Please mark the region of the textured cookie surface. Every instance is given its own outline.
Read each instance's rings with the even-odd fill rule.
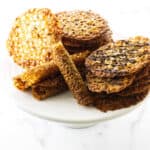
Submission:
[[[60,22],[63,32],[63,43],[68,46],[74,46],[87,43],[87,44],[94,44],[101,42],[98,40],[103,39],[102,35],[105,34],[104,38],[108,38],[110,42],[111,36],[111,32],[108,26],[106,21],[98,14],[96,14],[91,11],[69,11],[67,12],[61,12],[57,14],[57,16]],[[88,43],[87,42],[88,40]]]
[[[150,62],[150,42],[147,38],[137,37],[127,40],[121,40],[114,43],[110,43],[91,53],[91,55],[87,58],[85,63],[88,70],[92,72],[95,75],[101,77],[109,77],[111,78],[117,76],[125,76],[130,75],[137,72]]]
[[[15,62],[25,68],[29,68],[35,66],[40,65],[51,60],[51,46],[53,42],[53,33],[57,34],[59,35],[60,30],[58,29],[59,27],[56,17],[52,14],[50,10],[46,8],[38,9],[34,8],[36,9],[31,9],[26,12],[18,17],[16,19],[14,23],[8,38],[7,42],[7,46],[10,54],[13,58]]]
[[[124,96],[130,96],[131,95],[140,93],[150,89],[150,81],[148,78],[147,80],[138,82],[133,84],[127,88],[122,91],[117,93],[117,95]]]
[[[96,42],[94,43],[88,42],[90,41],[80,44],[82,43],[74,43],[74,41],[63,41],[64,45],[64,46],[68,51],[70,54],[83,51],[87,49],[91,51],[98,49],[99,47],[104,45],[110,42],[112,42],[112,40],[109,34],[108,33],[104,33],[103,35],[98,38],[100,39],[97,39],[97,44]]]
[[[53,77],[49,77],[36,84],[35,83],[32,87],[32,95],[36,98],[42,100],[55,95],[63,92],[67,90],[68,90],[67,84],[66,83],[62,75],[60,74]],[[83,64],[77,65],[76,65],[83,79],[85,80],[85,68],[84,63]]]
[[[64,79],[73,95],[77,100],[78,103],[82,105],[91,105],[89,104],[93,103],[93,99],[91,97],[87,87],[77,68],[71,58],[69,54],[66,49],[65,49],[60,40],[55,46],[52,52],[53,59],[55,63],[58,67],[60,71],[63,76]]]
[[[147,66],[141,70],[134,75],[120,77],[108,78],[94,76],[91,72],[89,72],[86,74],[87,84],[90,91],[99,93],[101,92],[105,92],[109,94],[112,93],[114,93],[122,91],[121,93],[124,93],[126,95],[132,95],[133,92],[143,91],[138,89],[141,87],[133,86],[136,85],[140,84],[142,89],[142,86],[144,89],[147,87],[143,86],[147,83],[148,86],[149,82],[149,74],[150,76],[149,70],[149,66]]]
[[[109,94],[110,93],[115,93],[120,91],[124,89],[130,85],[131,85],[135,77],[135,76],[118,77],[114,78],[102,78],[94,76],[92,73],[88,72],[86,76],[87,80],[87,84],[90,91],[95,92],[99,92],[97,93],[104,92],[104,91]]]
[[[130,96],[110,96],[104,97],[101,95],[99,95],[99,96],[95,102],[95,104],[94,104],[96,108],[100,109],[100,110],[105,112],[119,109],[129,107],[133,105],[135,105],[143,100],[144,100],[144,99],[148,93],[148,89],[147,91],[137,94]]]
[[[14,85],[19,89],[23,90],[27,89],[33,85],[39,82],[48,77],[54,77],[60,73],[59,70],[59,69],[55,64],[53,60],[52,61],[42,64],[44,65],[37,66],[27,70],[21,74],[15,77],[14,80]],[[88,51],[83,51],[85,52],[78,53],[71,55],[72,60],[74,61],[76,65],[81,65],[79,64],[83,65],[86,57],[88,56],[90,52]]]

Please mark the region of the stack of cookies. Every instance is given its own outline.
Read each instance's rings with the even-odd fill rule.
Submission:
[[[55,14],[51,17],[51,10],[46,8],[36,9],[30,9],[21,15],[17,17],[14,23],[8,38],[7,42],[7,46],[10,54],[13,58],[16,63],[26,69],[32,68],[43,64],[52,61],[52,57],[51,53],[53,44],[51,40],[51,33],[55,26],[49,18],[55,18],[59,22],[59,26],[62,30],[61,31],[62,42],[69,52],[71,54],[85,51],[86,50],[93,50],[111,41],[112,41],[112,36],[111,38],[112,33],[106,21],[98,14],[94,13],[90,11],[73,11],[61,12],[55,15]]]
[[[54,14],[47,8],[33,8],[35,9],[30,9],[18,17],[15,20],[7,41],[7,46],[10,54],[13,58],[14,62],[26,70],[21,74],[14,77],[14,85],[19,89],[24,91],[30,88],[32,89],[32,95],[38,99],[42,100],[54,95],[58,94],[68,89],[72,92],[72,94],[79,104],[86,106],[93,106],[103,111],[114,110],[130,106],[135,104],[142,100],[147,94],[149,90],[150,80],[150,39],[143,37],[137,37],[126,40],[121,40],[113,42],[111,35],[111,31],[106,21],[101,16],[90,11],[71,11]]]
[[[128,40],[120,40],[106,45],[91,53],[86,59],[87,75],[86,74],[87,79],[87,83],[89,90],[96,93],[98,98],[95,103],[96,107],[104,111],[118,109],[118,108],[127,107],[133,104],[135,104],[139,101],[143,99],[143,98],[147,93],[149,88],[150,80],[150,70],[149,66],[150,62],[150,41],[148,38],[140,37],[135,37]]]
[[[57,30],[59,37],[61,34],[61,39],[63,44],[67,49],[71,56],[70,56],[73,61],[83,77],[85,77],[85,67],[84,63],[85,59],[91,52],[93,50],[100,46],[112,41],[111,31],[106,21],[100,15],[95,13],[91,11],[70,11],[60,12],[56,14],[56,15],[52,13],[50,9],[46,8],[34,8],[28,10],[16,18],[13,25],[8,38],[7,42],[7,46],[8,50],[14,61],[16,63],[26,70],[22,73],[14,78],[14,84],[18,89],[23,90],[27,89],[32,88],[32,93],[35,98],[40,99],[45,99],[50,96],[58,94],[67,89],[66,84],[57,66],[53,60],[52,55],[52,51],[54,43],[55,44],[52,40],[54,35],[53,34],[56,27],[61,28],[61,32]]]
[[[94,13],[91,11],[81,11],[77,10],[79,11],[69,11],[61,12],[57,14],[58,19],[60,22],[61,28],[63,29],[62,36],[62,41],[66,49],[71,53],[82,51],[86,49],[90,50],[94,50],[103,45],[107,43],[112,41],[111,34],[112,34],[110,29],[108,25],[106,20],[105,20],[98,14]]]

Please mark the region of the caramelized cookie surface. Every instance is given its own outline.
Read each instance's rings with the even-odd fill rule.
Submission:
[[[95,76],[103,77],[107,77],[112,78],[116,76],[126,76],[131,75],[137,72],[145,66],[150,63],[150,40],[146,38],[138,37],[133,38],[128,40],[120,40],[114,43],[110,43],[106,45],[91,53],[91,55],[86,59],[86,63],[85,63],[88,70],[92,72]],[[139,40],[136,39],[139,38]]]

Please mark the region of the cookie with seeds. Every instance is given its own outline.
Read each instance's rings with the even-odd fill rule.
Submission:
[[[61,41],[58,41],[53,48],[52,53],[53,59],[55,63],[58,67],[65,80],[65,81],[68,86],[68,87],[79,104],[84,105],[91,105],[93,103],[93,99],[84,81],[76,67],[68,52],[64,47]]]
[[[85,47],[83,47],[79,46],[81,47],[76,47],[68,46],[64,45],[65,49],[71,54],[72,54],[85,51],[87,48]],[[90,50],[94,50],[98,48],[96,47],[91,47]],[[89,49],[90,48],[88,48],[88,49]]]
[[[114,97],[119,95],[120,96],[129,96],[144,92],[144,91],[149,90],[150,86],[150,78],[149,76],[145,76],[147,77],[144,77],[139,80],[134,80],[134,82],[129,86],[128,87],[121,91],[120,92],[107,94],[106,92],[96,93],[94,94],[100,94],[104,96],[102,97],[106,97],[110,96],[108,97],[113,96],[111,97],[115,96]]]
[[[99,93],[104,92],[108,93],[107,94],[120,92],[121,91],[131,86],[136,82],[140,82],[142,83],[148,78],[149,74],[149,67],[147,67],[149,66],[145,67],[140,71],[136,74],[135,75],[125,76],[110,78],[98,77],[94,75],[90,72],[87,72],[86,76],[87,82],[88,87],[90,91]],[[144,81],[142,80],[140,79],[144,79]],[[138,91],[138,89],[135,90]],[[130,93],[132,93],[131,90]]]
[[[132,85],[131,85],[125,89],[117,93],[117,95],[126,96],[127,96],[140,93],[146,90],[149,90],[150,86],[150,79],[149,74],[148,76],[143,78],[139,80],[134,81]]]
[[[122,77],[106,78],[101,78],[96,76],[89,72],[88,72],[86,76],[87,81],[87,85],[90,91],[99,93],[104,92],[108,93],[106,94],[114,93],[118,92],[124,89],[130,85],[131,85],[135,78],[135,76],[128,76]]]
[[[135,105],[143,100],[144,100],[144,99],[148,94],[148,90],[145,91],[141,93],[136,94],[131,96],[107,96],[99,95],[97,96],[97,100],[95,100],[94,106],[102,111],[106,112],[109,111],[117,110],[118,109],[130,107],[130,106]]]
[[[112,41],[113,40],[109,41],[107,40],[110,39],[106,37],[102,37],[101,40],[100,40],[98,45],[93,44],[95,45],[89,44],[88,46],[88,43],[86,44],[79,45],[81,44],[77,45],[77,44],[72,45],[74,44],[70,45],[68,43],[68,45],[65,43],[64,47],[67,49],[70,54],[79,52],[83,51],[87,49],[92,51],[95,50],[100,46],[107,44],[107,43]]]
[[[16,87],[21,90],[25,90],[29,88],[33,85],[39,82],[48,77],[54,77],[59,74],[60,74],[59,69],[55,64],[53,60],[52,61],[45,63],[39,66],[36,66],[27,70],[21,74],[16,76],[13,80],[14,82],[15,87]],[[76,53],[70,56],[76,65],[84,65],[85,59],[90,53],[90,51],[83,51],[85,52]]]
[[[136,76],[136,77],[134,81],[135,82],[142,79],[147,78],[150,74],[150,65],[148,65],[135,74]]]
[[[64,46],[75,47],[83,47],[90,50],[91,49],[96,48],[109,42],[112,41],[111,32],[106,20],[103,19],[100,15],[95,13],[91,11],[83,11],[78,10],[74,11],[68,11],[60,12],[56,14],[57,16],[63,31],[62,40]]]
[[[55,78],[50,77],[32,86],[32,94],[36,99],[43,100],[47,98],[63,92],[67,90],[68,88],[66,83],[65,82],[65,81],[61,75],[56,75],[58,76],[54,77]],[[132,85],[131,85],[125,89],[120,92],[112,95],[116,95],[125,96],[129,96],[143,92],[149,89],[150,87],[150,80],[147,78],[150,76],[146,75],[148,76],[143,76],[139,77],[142,79],[139,81],[135,80]],[[85,79],[85,66],[79,65],[81,66],[76,65],[83,79]],[[93,96],[93,100],[94,98],[95,93]]]
[[[32,94],[35,98],[39,100],[43,100],[49,97],[54,96],[67,90],[68,89],[67,85],[64,80],[62,76],[60,75],[55,76],[57,77],[52,78],[48,78],[32,86]]]
[[[117,93],[117,95],[126,96],[134,94],[140,93],[146,90],[149,90],[150,88],[150,67],[148,66],[144,68],[136,74],[135,78],[132,84],[128,87],[121,91]]]
[[[43,100],[47,98],[63,92],[69,89],[68,88],[68,87],[62,75],[60,74],[54,77],[49,77],[43,80],[38,83],[34,84],[31,88],[32,88],[32,94],[35,98],[39,100]],[[80,73],[83,79],[85,80],[85,68],[84,64],[79,64],[81,65],[76,65],[76,66]]]
[[[141,37],[140,40],[135,40],[138,38],[134,38],[127,40],[118,40],[120,41],[110,43],[106,45],[91,53],[87,58],[85,64],[87,68],[88,71],[92,72],[95,76],[102,77],[112,78],[118,76],[129,76],[136,73],[146,66],[150,63],[150,40],[143,40],[148,38]]]
[[[10,32],[7,42],[7,47],[11,56],[12,56],[15,62],[20,65],[24,68],[30,68],[35,66],[40,65],[46,62],[48,62],[52,60],[51,53],[51,46],[54,41],[53,40],[53,32],[57,32],[57,35],[60,35],[61,33],[58,22],[55,15],[51,13],[51,10],[47,8],[33,8],[35,9],[30,9],[21,15],[17,17]]]

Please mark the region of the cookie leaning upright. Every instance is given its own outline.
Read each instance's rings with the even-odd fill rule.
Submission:
[[[59,35],[60,30],[58,29],[57,20],[54,14],[52,14],[50,9],[44,8],[39,9],[37,8],[33,8],[35,9],[30,9],[23,14],[16,18],[16,19],[10,32],[9,37],[7,41],[7,46],[10,54],[13,58],[15,62],[25,68],[30,68],[39,65],[43,64],[43,63],[51,61],[52,57],[51,56],[51,46],[53,42],[53,33],[59,32],[57,34]]]
[[[97,48],[111,41],[112,41],[111,32],[107,23],[99,14],[95,14],[94,12],[90,11],[79,11],[75,10],[77,11],[67,11],[56,14],[60,22],[63,32],[62,40],[65,47],[72,50],[73,51],[77,49],[90,49],[92,50]]]

